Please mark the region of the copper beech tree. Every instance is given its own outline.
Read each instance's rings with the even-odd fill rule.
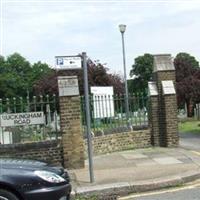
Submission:
[[[187,105],[188,115],[190,118],[193,114],[193,109],[195,104],[200,102],[200,70],[198,61],[194,57],[187,53],[178,53],[174,60],[174,64],[176,69],[176,84],[177,92],[178,106],[181,107],[185,104]]]

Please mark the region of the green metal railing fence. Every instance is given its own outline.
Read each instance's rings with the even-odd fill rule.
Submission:
[[[188,113],[187,106],[185,103],[185,105],[178,109],[178,116],[179,120],[183,120],[183,121],[187,120],[188,116]],[[200,103],[197,103],[196,105],[195,103],[191,109],[193,110],[189,111],[194,115],[192,116],[194,120],[200,120]]]
[[[148,96],[145,94],[129,94],[129,110],[128,119],[125,110],[125,95],[97,95],[90,96],[91,123],[92,129],[93,132],[104,131],[111,131],[122,128],[142,129],[148,127]],[[84,128],[85,124],[85,112],[84,110],[85,106],[84,101],[84,97],[81,97],[82,122]]]
[[[22,125],[8,127],[4,127],[0,125],[0,143],[4,144],[11,143],[22,143],[35,141],[50,140],[57,139],[61,137],[60,130],[60,119],[58,109],[58,100],[55,95],[51,96],[45,95],[47,96],[36,96],[23,98],[21,97],[15,98],[0,99],[0,115],[6,114],[17,113],[43,112],[44,116],[44,124],[28,125]],[[148,127],[148,96],[145,94],[129,94],[129,110],[128,119],[125,109],[125,95],[96,95],[90,96],[91,124],[92,131],[96,134],[100,132],[106,134],[117,132],[124,131],[128,129],[143,129]],[[82,124],[84,129],[86,124],[85,121],[85,110],[84,97],[81,97],[81,108]]]
[[[44,124],[26,124],[14,126],[2,126],[0,123],[0,144],[19,143],[23,143],[27,142],[47,140],[58,139],[60,136],[60,129],[58,111],[57,97],[55,95],[51,96],[47,95],[45,96],[34,96],[30,98],[28,97],[24,98],[20,97],[16,98],[12,98],[0,99],[0,115],[2,116],[8,114],[13,114],[43,112],[43,117]]]

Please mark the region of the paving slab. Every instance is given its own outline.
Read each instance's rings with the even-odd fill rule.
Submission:
[[[154,160],[148,159],[141,159],[136,161],[136,166],[138,167],[145,166],[149,166],[153,167],[153,165],[157,165],[157,164]]]
[[[123,157],[126,159],[135,159],[148,158],[148,156],[141,153],[133,153],[132,151],[132,155],[129,151],[129,153],[120,153],[122,156]]]
[[[184,163],[188,163],[188,164],[192,162],[192,160],[188,158],[178,158],[178,160]]]
[[[164,157],[162,158],[153,158],[154,161],[161,165],[166,165],[177,164],[181,164],[184,163],[179,160],[173,157]]]

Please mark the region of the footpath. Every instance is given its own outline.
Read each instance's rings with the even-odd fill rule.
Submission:
[[[86,160],[86,166],[84,169],[70,170],[70,174],[72,181],[72,188],[73,186],[72,196],[79,196],[90,197],[95,196],[102,197],[99,199],[117,199],[117,197],[127,195],[131,193],[142,192],[159,189],[167,187],[178,186],[187,182],[196,180],[196,179],[200,178],[200,153],[182,148],[150,148],[146,149],[142,149],[119,152],[103,155],[93,157],[94,165],[94,170],[95,182],[90,184],[88,160]]]

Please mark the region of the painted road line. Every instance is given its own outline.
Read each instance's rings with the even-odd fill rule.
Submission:
[[[188,189],[192,189],[200,186],[200,183],[196,183],[198,184],[188,185],[190,186],[185,186],[178,188],[167,190],[157,191],[144,193],[142,194],[136,194],[124,197],[119,198],[119,200],[129,200],[133,198],[143,197],[148,196],[158,195],[160,194],[171,193],[184,190]]]
[[[196,151],[190,151],[193,153],[200,156],[200,152]]]

